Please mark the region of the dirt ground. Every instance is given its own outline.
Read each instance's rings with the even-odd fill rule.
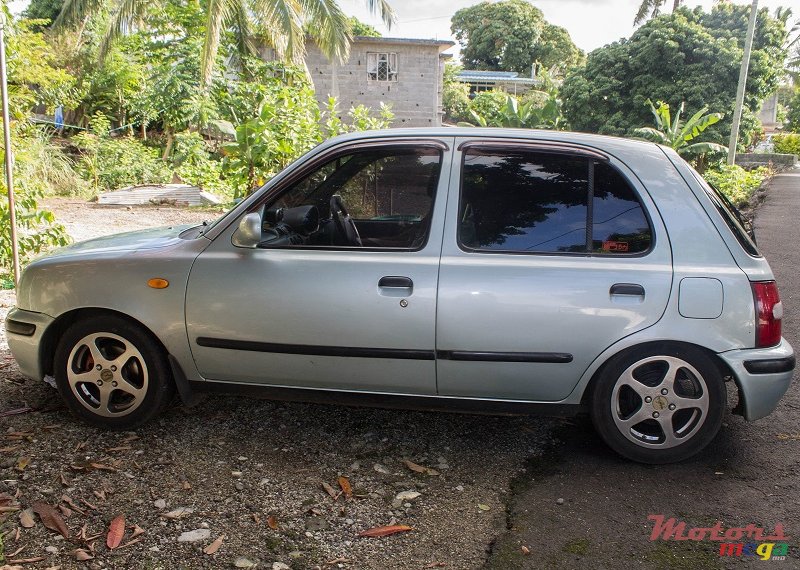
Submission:
[[[679,518],[691,526],[708,526],[721,519],[726,527],[753,524],[771,529],[783,522],[793,550],[780,567],[798,568],[797,536],[800,513],[800,430],[797,419],[800,391],[796,382],[773,416],[752,424],[729,414],[721,434],[699,458],[674,466],[644,467],[618,458],[605,447],[585,420],[477,416],[281,403],[215,395],[190,410],[177,406],[151,424],[134,432],[112,433],[91,428],[70,416],[50,386],[22,378],[0,335],[0,530],[7,563],[25,568],[246,568],[449,569],[628,568],[678,569],[759,567],[764,562],[752,559],[720,559],[713,543],[650,542],[650,513]],[[772,262],[787,310],[783,334],[799,345],[800,319],[793,310],[800,295],[798,248],[800,227],[790,219],[800,206],[800,175],[771,193],[756,218],[761,248]],[[47,204],[76,239],[152,226],[212,220],[217,213],[161,207],[113,208],[60,199]],[[31,528],[23,527],[20,512],[38,502],[60,508],[70,539],[44,527],[36,514]],[[126,530],[120,547],[110,551],[105,540],[111,520],[124,514]],[[413,530],[381,538],[358,538],[362,530],[393,524],[411,526]],[[323,483],[337,496],[342,476],[352,487],[352,498],[328,495]],[[0,297],[0,318],[13,304],[13,292]],[[406,459],[433,471],[418,473],[407,467]],[[221,537],[223,543],[213,555],[203,552]],[[36,411],[4,416],[6,412],[29,407]],[[93,559],[78,562],[77,548]]]
[[[43,557],[24,568],[249,568],[344,568],[405,569],[481,567],[493,537],[505,527],[505,505],[512,478],[520,472],[526,457],[539,454],[548,441],[550,421],[536,418],[490,417],[279,403],[215,395],[192,409],[176,407],[153,423],[132,433],[109,433],[92,428],[71,417],[49,385],[21,377],[3,339],[0,345],[0,413],[30,407],[37,411],[0,417],[0,505],[29,509],[36,501],[60,508],[71,538],[67,539],[44,527],[36,514],[33,528],[22,527],[19,511],[0,512],[6,563]],[[218,214],[165,207],[108,207],[57,198],[46,204],[76,239],[148,227],[213,219]],[[127,528],[121,548],[108,550],[105,537],[111,520],[123,514]],[[393,524],[413,526],[412,531],[381,538],[357,538],[362,530]],[[340,492],[339,477],[346,477],[352,487],[353,498],[329,496],[322,483]],[[0,317],[13,305],[13,292],[4,292]],[[411,471],[404,459],[433,470],[433,474]],[[215,555],[202,552],[220,536],[225,536]],[[95,558],[82,562],[75,560],[79,548]],[[180,542],[181,534],[195,531],[196,542]],[[145,532],[133,538],[136,526]],[[14,499],[2,503],[4,492]]]

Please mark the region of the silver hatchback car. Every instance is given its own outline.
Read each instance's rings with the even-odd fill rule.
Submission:
[[[203,391],[256,390],[274,398],[488,412],[589,413],[607,445],[631,460],[654,463],[683,460],[704,448],[718,433],[727,403],[726,380],[737,384],[739,399],[735,411],[752,421],[770,414],[790,384],[795,361],[792,347],[781,336],[782,307],[772,272],[737,211],[672,150],[651,143],[565,132],[480,129],[398,129],[348,135],[327,141],[290,166],[213,224],[142,231],[81,242],[35,261],[26,268],[18,288],[18,304],[5,321],[9,344],[23,374],[36,379],[52,375],[69,407],[83,419],[108,428],[130,428],[151,419],[178,393],[186,403]]]

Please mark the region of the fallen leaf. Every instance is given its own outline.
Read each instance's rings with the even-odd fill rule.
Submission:
[[[226,535],[222,534],[210,544],[203,549],[203,552],[208,555],[212,555],[218,551],[222,544]]]
[[[0,412],[0,417],[4,417],[21,414],[28,413],[34,411],[34,409],[29,407],[23,407],[19,408]]]
[[[22,472],[28,466],[30,462],[30,458],[26,456],[23,456],[19,458],[16,466],[16,470]]]
[[[93,490],[93,494],[99,499],[103,501],[107,500],[106,499],[106,496],[105,491],[101,490]]]
[[[178,519],[188,515],[194,512],[194,509],[190,507],[181,507],[159,516],[170,519]]]
[[[35,557],[23,559],[10,559],[7,561],[11,564],[25,564],[39,562],[45,560],[46,557],[42,556],[38,556],[40,557]]]
[[[390,526],[383,526],[365,530],[358,534],[359,537],[382,537],[392,535],[398,533],[414,530],[413,527],[405,525],[392,525]]]
[[[187,481],[183,481],[182,486],[183,490],[188,491],[190,491],[192,488],[191,484]]]
[[[90,462],[90,466],[96,469],[101,470],[112,472],[115,472],[119,470],[114,467],[109,465],[108,465],[100,463]]]
[[[66,495],[62,495],[61,501],[67,504],[71,509],[76,511],[85,516],[86,512],[77,506],[74,502],[70,497]]]
[[[43,502],[35,502],[32,506],[34,512],[39,515],[40,518],[45,527],[59,533],[65,538],[70,538],[69,530],[57,510],[48,504]]]
[[[325,482],[322,482],[322,486],[325,491],[335,500],[338,499],[339,494],[332,486]]]
[[[90,560],[94,558],[89,552],[83,549],[76,549],[74,553],[77,560],[80,561],[86,561]]]
[[[142,539],[142,537],[139,537],[119,546],[116,550],[122,549],[135,544],[139,543]]]
[[[0,448],[0,453],[10,453],[15,451],[19,449],[21,447],[18,445],[14,446],[11,446]]]
[[[24,570],[23,566],[17,565],[3,565],[0,569],[1,570]]]
[[[128,443],[135,440],[139,439],[139,436],[134,434],[133,434],[126,437],[121,440],[124,443]]]
[[[70,482],[69,481],[66,477],[62,471],[60,474],[60,480],[62,485],[68,487],[70,486]]]
[[[107,535],[106,542],[107,547],[112,550],[118,547],[120,544],[124,535],[125,529],[125,519],[124,515],[119,515],[111,521]]]
[[[9,506],[0,506],[0,513],[11,512],[13,512],[21,509],[19,505],[11,505]]]
[[[85,505],[91,509],[94,510],[99,510],[96,506],[82,498],[79,500]]]
[[[33,513],[33,509],[29,508],[20,512],[19,517],[21,526],[25,528],[32,528],[35,524]],[[9,555],[10,557],[14,555]]]
[[[146,532],[145,531],[145,530],[137,525],[133,525],[132,530],[131,538],[135,538],[140,535]]]
[[[440,568],[445,567],[447,563],[441,562],[433,562],[424,567],[425,569]]]
[[[106,452],[115,452],[131,450],[133,448],[130,446],[120,446],[116,447],[113,447],[106,449]]]
[[[351,499],[353,494],[351,485],[348,478],[341,476],[338,478],[338,482],[344,494],[347,499]]]
[[[277,519],[274,515],[270,515],[267,520],[267,525],[273,530],[278,530],[278,523]]]
[[[13,500],[13,497],[7,493],[6,492],[2,492],[1,494],[0,492],[0,506],[6,506],[10,504]]]
[[[417,473],[430,475],[431,476],[436,476],[440,475],[440,472],[434,469],[420,465],[409,460],[406,459],[402,461],[408,469]]]
[[[523,545],[522,544],[521,549],[523,555],[528,555],[530,554],[530,550],[527,546]]]
[[[478,504],[477,507],[482,511],[488,511],[492,508],[488,505],[484,504]]]
[[[23,551],[25,547],[23,546],[12,552],[6,555],[7,558],[12,558],[16,556],[21,552]]]

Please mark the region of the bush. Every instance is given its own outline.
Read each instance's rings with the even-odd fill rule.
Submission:
[[[721,192],[733,203],[738,207],[746,205],[753,194],[761,185],[766,178],[770,176],[771,172],[767,167],[761,167],[749,171],[737,165],[728,165],[724,164],[707,170],[703,175],[706,180]]]
[[[800,156],[800,134],[780,134],[773,137],[774,147],[775,153],[788,154],[794,154]]]
[[[488,124],[495,124],[500,121],[507,103],[508,98],[508,94],[502,91],[491,90],[478,93],[470,103],[470,110],[486,120]]]
[[[174,173],[183,181],[208,191],[226,196],[230,194],[232,189],[221,180],[222,166],[221,161],[213,159],[205,141],[199,133],[186,131],[175,136],[175,149],[173,155],[173,161]]]
[[[91,132],[83,132],[72,139],[82,154],[78,164],[78,171],[90,184],[94,193],[109,190],[115,190],[129,185],[169,182],[171,174],[169,166],[160,159],[158,150],[146,146],[140,141],[131,136],[115,137],[110,136],[108,119],[97,113],[91,123]]]
[[[470,120],[469,110],[470,102],[469,96],[470,90],[468,85],[460,82],[444,82],[442,95],[443,105],[443,109],[446,119],[455,123]]]

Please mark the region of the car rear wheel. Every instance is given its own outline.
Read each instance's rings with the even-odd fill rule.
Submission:
[[[712,359],[699,348],[688,346],[665,347],[653,346],[625,352],[610,361],[594,387],[591,405],[593,423],[601,436],[612,449],[621,455],[638,462],[657,464],[680,461],[695,455],[710,443],[720,429],[726,403],[726,390],[722,376]]]
[[[55,377],[59,391],[72,411],[82,418],[97,426],[114,429],[129,429],[143,424],[161,411],[171,400],[174,394],[174,387],[168,363],[163,350],[147,331],[123,318],[107,315],[82,320],[70,326],[62,336],[55,355]]]

